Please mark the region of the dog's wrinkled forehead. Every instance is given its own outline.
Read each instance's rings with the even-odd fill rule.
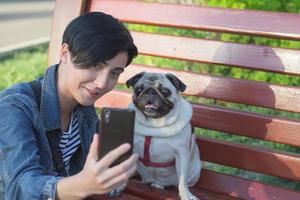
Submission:
[[[159,80],[159,76],[161,76],[161,74],[155,74],[151,73],[150,75],[150,73],[146,75],[148,81],[154,82],[155,81]]]
[[[175,89],[177,93],[178,92],[184,92],[186,88],[186,85],[178,78],[174,75],[170,73],[163,74],[161,73],[154,73],[140,72],[132,77],[126,81],[126,84],[128,88],[131,86],[136,88],[137,87],[141,86],[145,88],[146,87],[153,87],[160,88],[160,86],[164,86],[167,87],[172,90]]]
[[[147,73],[139,80],[137,85],[142,84],[146,86],[148,85],[149,86],[160,87],[158,86],[163,85],[174,88],[175,90],[175,88],[165,75],[160,73]]]
[[[152,83],[154,83],[162,79],[164,79],[164,75],[156,73],[146,73],[141,79],[141,81],[151,84]]]

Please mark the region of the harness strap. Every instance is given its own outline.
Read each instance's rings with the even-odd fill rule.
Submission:
[[[150,160],[150,155],[149,151],[151,143],[152,137],[153,136],[147,136],[145,137],[144,146],[144,157],[139,157],[139,160],[144,166],[149,167],[165,168],[170,167],[175,165],[176,163],[175,159],[169,162],[164,163],[160,163],[152,162]],[[192,126],[191,134],[194,134],[194,127]],[[192,138],[191,137],[190,144],[189,143],[191,149],[192,142]]]
[[[144,148],[144,158],[140,157],[139,156],[139,160],[144,166],[148,167],[152,167],[165,168],[170,167],[175,165],[175,159],[169,162],[163,163],[151,162],[150,159],[150,155],[149,151],[152,138],[152,136],[147,136],[145,137]]]

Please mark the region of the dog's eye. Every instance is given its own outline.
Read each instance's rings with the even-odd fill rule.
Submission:
[[[135,93],[137,94],[141,93],[143,89],[140,87],[135,89]]]
[[[161,88],[160,92],[166,97],[168,97],[170,94],[171,96],[171,94],[170,90],[169,90],[165,88]]]

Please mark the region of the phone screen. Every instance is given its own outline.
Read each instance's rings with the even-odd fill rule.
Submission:
[[[101,138],[99,151],[98,151],[100,159],[112,150],[116,148],[122,144],[127,143],[131,144],[131,148],[128,152],[117,159],[112,165],[115,165],[129,158],[132,154],[132,150],[134,130],[135,111],[131,109],[111,108],[103,108],[101,111],[101,117],[99,125],[100,125],[99,130],[100,130]]]

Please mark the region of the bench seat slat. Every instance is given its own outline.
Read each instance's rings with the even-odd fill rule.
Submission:
[[[146,200],[146,198],[139,197],[131,194],[127,194],[126,192],[123,192],[122,195],[117,198],[119,200]],[[105,196],[107,195],[96,195],[83,199],[86,200],[111,200],[116,198],[112,198]]]
[[[143,197],[149,200],[180,200],[179,196],[178,195],[178,191],[176,187],[168,187],[163,190],[162,189],[154,188],[136,181],[130,181],[126,191],[127,193],[138,196]],[[214,192],[201,189],[191,188],[191,192],[202,200],[209,200],[207,199],[216,200],[238,200],[237,198],[222,194],[221,194]]]
[[[253,113],[232,110],[211,106],[196,104],[193,105],[194,112],[192,122],[195,127],[199,127],[209,129],[225,132],[243,136],[247,136],[260,139],[287,144],[300,147],[300,136],[298,130],[300,125],[300,121],[270,117]],[[95,107],[127,107],[131,100],[132,93],[115,90],[104,96],[96,102]]]
[[[300,112],[300,87],[291,87],[260,82],[238,79],[206,75],[197,73],[160,68],[132,64],[120,77],[119,82],[123,84],[134,75],[142,71],[162,73],[172,73],[179,77],[182,81],[189,86],[185,92],[186,95],[190,95],[215,99],[252,105],[283,110],[293,112]]]
[[[299,192],[297,192],[263,184],[255,181],[251,181],[246,179],[216,172],[211,171],[206,169],[202,169],[201,174],[201,178],[195,186],[190,189],[196,196],[201,198],[205,200],[228,200],[249,199],[279,200],[295,199],[299,196]],[[157,188],[153,188],[146,185],[140,183],[134,180],[131,180],[128,185],[126,191],[117,199],[140,200],[144,199],[163,200],[179,200],[178,193],[177,189],[173,187],[167,188],[163,190]],[[88,200],[107,200],[111,199],[103,195],[99,195],[85,199]]]
[[[242,199],[252,200],[252,199],[275,200],[295,200],[299,198],[300,192],[289,190],[284,188],[280,188],[264,184],[254,181],[250,180],[221,173],[219,173],[204,169],[202,169],[201,173],[201,177],[195,187],[198,188],[217,192]]]
[[[210,138],[198,137],[197,141],[200,151],[201,159],[205,161],[216,163],[250,171],[261,173],[284,178],[296,181],[300,181],[300,157],[299,155],[276,151],[263,148],[259,147],[255,147],[231,142],[218,140]]]
[[[275,72],[286,74],[300,74],[299,63],[300,65],[300,51],[281,48],[275,48],[267,46],[243,44],[225,42],[192,38],[147,33],[137,32],[132,32],[135,42],[138,47],[140,54],[176,59],[198,62],[217,64],[241,67],[244,68]]]
[[[202,190],[204,189],[198,188],[193,187],[189,189],[191,190],[191,192],[198,197],[200,197],[200,200],[241,200],[238,198],[218,193],[214,191]],[[176,189],[175,191],[177,191]]]
[[[248,112],[244,112],[220,108],[220,107],[211,106],[196,104],[193,105],[194,115],[192,121],[193,126],[214,130],[215,130],[242,136],[246,136],[259,139],[276,142],[295,146],[300,147],[300,135],[298,131],[300,127],[300,121],[286,119],[267,116]]]
[[[139,183],[138,181],[131,181],[128,185],[126,191],[128,193],[134,195],[143,197],[150,200],[150,199],[155,200],[163,200],[167,199],[174,200],[180,200],[178,193],[172,191],[164,190],[157,188],[151,187],[148,185]]]
[[[170,27],[187,28],[209,31],[255,35],[291,39],[300,39],[300,28],[299,26],[300,16],[296,14],[273,12],[230,9],[225,9],[206,7],[199,7],[173,4],[151,3],[145,3],[136,1],[108,0],[97,1],[95,0],[90,0],[86,10],[91,11],[102,11],[111,14],[125,22],[146,24],[164,26]],[[261,20],[262,16],[264,20]]]

